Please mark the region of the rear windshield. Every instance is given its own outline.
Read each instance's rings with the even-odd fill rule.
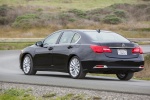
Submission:
[[[94,41],[103,42],[123,42],[128,43],[131,42],[122,36],[116,33],[110,32],[102,32],[98,33],[97,31],[86,31],[88,32],[84,32]]]

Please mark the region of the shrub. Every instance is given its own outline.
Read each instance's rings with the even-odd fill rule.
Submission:
[[[82,18],[86,18],[86,12],[85,12],[81,10],[76,9],[72,9],[70,10],[69,11],[69,12],[74,14],[78,17]]]
[[[71,19],[67,19],[71,22],[73,22],[77,20],[73,18],[69,18]]]
[[[0,25],[4,25],[8,24],[8,21],[6,17],[1,17],[0,15]]]
[[[61,23],[61,25],[66,26],[68,22],[68,19],[71,17],[66,13],[61,13],[57,16],[59,16],[59,19]]]
[[[8,10],[8,6],[6,5],[1,5],[0,8],[0,16],[6,16],[6,14]]]
[[[72,3],[74,1],[70,0],[61,0],[62,3]]]
[[[150,0],[141,0],[144,1],[150,1]]]
[[[31,27],[34,23],[34,21],[37,21],[35,20],[40,18],[35,14],[26,14],[24,15],[18,16],[13,24],[13,26],[18,27],[26,28]]]
[[[150,21],[150,15],[146,16],[145,20],[148,21]],[[150,30],[149,29],[149,31],[150,31]]]
[[[114,11],[114,14],[119,17],[125,18],[126,16],[126,12],[123,10],[118,10]]]
[[[135,9],[143,9],[148,7],[150,5],[144,4],[137,4],[139,5],[135,5]]]
[[[38,8],[37,10],[38,12],[42,12],[44,10],[42,8]]]
[[[133,5],[126,3],[121,4],[117,3],[115,4],[111,5],[108,7],[115,9],[122,9],[127,8]]]
[[[94,14],[88,14],[87,17],[88,20],[92,20],[96,22],[98,22],[102,19],[100,18],[103,18],[103,15],[98,13]]]
[[[145,9],[145,13],[149,15],[150,13],[150,7],[148,7]]]
[[[103,22],[107,24],[118,24],[122,22],[122,19],[121,18],[116,16],[117,15],[108,15],[103,18]]]
[[[59,16],[59,19],[67,20],[69,17],[70,16],[66,13],[61,13],[57,16]]]

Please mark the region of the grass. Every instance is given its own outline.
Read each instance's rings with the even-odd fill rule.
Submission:
[[[95,96],[91,97],[93,96],[86,96],[83,94],[70,94],[72,93],[61,96],[59,96],[55,93],[49,93],[45,94],[42,96],[37,96],[39,97],[34,96],[32,90],[30,93],[28,90],[22,89],[10,88],[12,89],[3,90],[3,92],[0,92],[0,100],[44,100],[42,99],[47,100],[101,100],[101,97]]]
[[[23,29],[9,28],[1,28],[0,33],[0,37],[7,38],[32,38],[41,37],[45,37],[49,34],[58,29],[57,27],[40,27],[42,28],[36,27],[38,28],[27,29]]]
[[[72,29],[77,28],[81,29],[79,28],[88,29],[100,29],[113,31],[117,33],[122,35],[127,38],[150,38],[149,31],[143,31],[133,30],[129,30],[127,28],[128,27],[129,27],[131,28],[132,26],[130,27],[130,26],[126,26],[126,24],[124,25],[121,24],[117,25],[111,25],[103,24],[100,26],[96,25],[98,24],[93,24],[91,23],[90,27],[88,24],[81,26],[76,26],[77,23],[69,23],[71,24],[67,24],[67,26],[60,26],[62,27],[55,25],[57,26],[50,25],[52,26],[46,27],[37,27],[29,29],[24,29],[8,28],[4,27],[6,28],[1,28],[0,33],[0,37],[5,38],[38,38],[36,37],[41,38],[43,38],[47,36],[53,32],[60,29]],[[125,29],[127,29],[127,30],[125,30]]]
[[[17,43],[11,43],[13,42],[9,43],[10,42],[6,43],[4,42],[2,43],[1,41],[0,46],[0,50],[15,50],[13,49],[18,50],[19,50],[31,45],[35,43],[27,43],[29,42],[25,43],[21,43],[23,42]]]
[[[0,100],[36,100],[34,96],[32,95],[27,91],[23,89],[18,89],[10,88],[12,89],[4,90],[4,91],[0,93]]]
[[[150,45],[150,42],[138,42],[139,45]]]
[[[46,94],[45,94],[41,97],[46,98],[51,98],[56,96],[56,93],[48,93]]]
[[[139,0],[110,0],[112,1],[108,0],[0,0],[0,4],[3,5],[1,4],[5,4],[13,6],[20,6],[20,5],[24,6],[28,5],[28,6],[32,5],[33,6],[45,6],[50,7],[56,10],[56,9],[59,10],[66,10],[75,8],[76,9],[85,10],[89,10],[97,8],[101,8],[109,6],[116,3],[135,3]]]

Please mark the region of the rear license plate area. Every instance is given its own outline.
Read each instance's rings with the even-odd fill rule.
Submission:
[[[125,49],[119,49],[117,50],[118,54],[119,55],[127,55],[127,50]]]

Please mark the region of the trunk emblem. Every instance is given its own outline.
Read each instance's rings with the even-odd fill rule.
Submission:
[[[122,47],[125,47],[125,44],[123,42]]]

